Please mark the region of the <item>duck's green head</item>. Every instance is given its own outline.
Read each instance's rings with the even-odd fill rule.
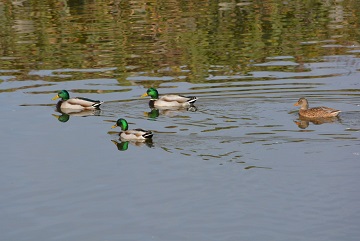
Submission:
[[[118,126],[124,131],[128,130],[128,124],[126,120],[121,118],[117,120],[116,124],[112,126],[112,128],[116,128]]]
[[[158,91],[154,88],[149,88],[146,93],[145,93],[140,97],[144,97],[149,96],[153,99],[158,99],[159,93],[158,95]]]
[[[55,99],[61,98],[63,100],[68,100],[70,97],[68,91],[64,90],[61,90],[61,92],[60,90],[56,96],[51,99],[53,100],[57,100]]]

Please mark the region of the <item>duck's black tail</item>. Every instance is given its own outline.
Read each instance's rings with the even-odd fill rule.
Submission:
[[[143,136],[144,138],[149,139],[153,137],[153,133],[150,131],[146,132],[148,133],[143,134]]]
[[[196,102],[198,98],[194,96],[189,96],[186,98],[190,98],[189,99],[187,102],[191,104],[195,103]]]
[[[100,108],[100,105],[104,103],[103,101],[97,101],[97,102],[92,105],[92,106],[96,108]]]

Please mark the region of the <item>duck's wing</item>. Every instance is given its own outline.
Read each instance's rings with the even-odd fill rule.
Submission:
[[[132,129],[134,130],[129,130],[121,132],[120,135],[122,137],[128,139],[134,139],[134,140],[138,139],[142,139],[151,138],[153,135],[151,131],[149,131],[141,129]]]
[[[186,103],[186,102],[190,103],[194,103],[197,99],[198,98],[194,96],[190,96],[174,95],[165,95],[161,97],[160,100],[168,102],[175,102],[173,101],[180,103]]]
[[[319,111],[320,111],[330,114],[338,114],[342,111],[339,110],[327,107],[321,106],[322,107],[318,107]]]
[[[97,108],[104,102],[102,102],[98,100],[94,100],[86,98],[80,97],[76,97],[74,98],[70,98],[67,102],[72,105],[79,105],[85,107],[83,108],[88,108],[92,107]]]
[[[144,138],[150,138],[154,135],[153,134],[151,131],[138,128],[133,131],[135,131],[142,135]]]
[[[342,111],[331,108],[322,106],[318,107],[316,107],[306,110],[307,113],[310,114],[315,117],[327,117],[336,116]]]

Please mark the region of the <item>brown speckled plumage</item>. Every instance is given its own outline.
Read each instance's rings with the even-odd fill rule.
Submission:
[[[322,107],[317,107],[309,108],[309,106],[308,102],[306,98],[300,98],[297,103],[293,104],[296,106],[300,106],[299,115],[304,117],[311,118],[325,118],[338,116],[341,111],[332,108],[326,107],[320,106]]]

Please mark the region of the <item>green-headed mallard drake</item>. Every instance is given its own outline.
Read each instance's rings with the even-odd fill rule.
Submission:
[[[294,106],[300,106],[299,115],[304,117],[311,118],[326,118],[339,116],[338,115],[342,111],[327,107],[317,107],[309,108],[309,106],[308,102],[306,98],[303,97],[299,99],[297,103],[294,104]]]
[[[116,128],[117,126],[121,127],[121,131],[122,130],[119,134],[120,138],[124,139],[125,140],[142,140],[151,139],[153,135],[151,131],[140,129],[138,129],[128,130],[128,124],[126,120],[121,118],[117,120],[116,124],[112,126],[112,128]]]
[[[102,102],[98,100],[94,100],[86,98],[80,97],[70,98],[68,91],[64,90],[60,90],[56,96],[51,99],[53,100],[57,100],[55,99],[61,98],[62,99],[58,102],[57,107],[59,109],[73,109],[82,110],[99,109],[100,105],[104,102]]]
[[[197,97],[193,96],[170,95],[164,95],[159,98],[159,96],[158,91],[154,88],[149,88],[146,93],[145,93],[140,97],[143,97],[150,96],[151,98],[149,102],[149,106],[152,108],[157,107],[179,107],[177,108],[184,107],[188,107],[193,105],[197,99]]]

